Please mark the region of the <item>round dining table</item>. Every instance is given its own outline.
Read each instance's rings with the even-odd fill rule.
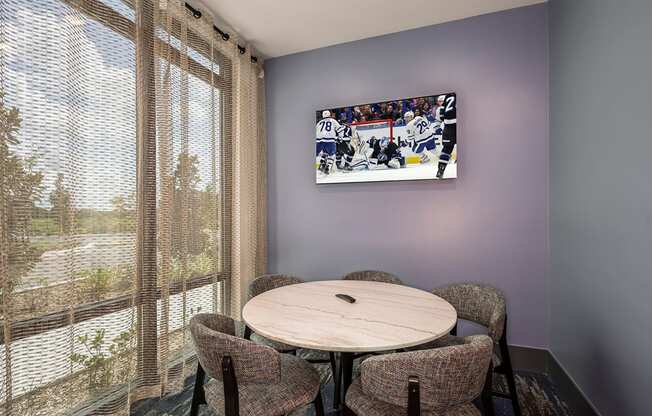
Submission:
[[[353,359],[359,354],[398,350],[419,345],[439,338],[450,332],[457,322],[457,314],[453,306],[443,299],[428,292],[402,285],[368,281],[330,280],[294,284],[270,290],[251,299],[244,306],[242,316],[247,326],[256,333],[272,340],[301,348],[333,352],[338,358],[334,377],[335,389],[334,405],[337,409],[352,380]]]

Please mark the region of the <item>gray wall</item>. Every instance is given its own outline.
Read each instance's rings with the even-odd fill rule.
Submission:
[[[333,278],[357,269],[372,268],[394,272],[411,285],[426,289],[449,282],[468,280],[483,281],[504,289],[509,299],[510,343],[543,347],[548,346],[547,251],[548,109],[547,6],[537,5],[273,59],[266,62],[269,177],[269,237],[270,271],[291,273],[311,279]],[[460,178],[445,182],[412,182],[333,185],[314,185],[314,116],[317,109],[456,90],[459,100]]]
[[[652,2],[648,0],[601,1],[593,0],[551,1],[550,8],[551,125],[550,132],[551,319],[551,348],[553,353],[603,415],[651,415],[652,371],[652,179]]]

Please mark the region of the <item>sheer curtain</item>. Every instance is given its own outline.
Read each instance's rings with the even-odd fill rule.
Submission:
[[[143,0],[0,0],[0,322],[0,414],[48,414],[69,413],[127,414],[133,401],[177,390],[194,370],[194,359],[186,325],[194,313],[216,311],[239,315],[248,281],[266,269],[264,88],[261,65],[252,63],[250,48],[234,34],[227,43],[215,33],[210,15],[197,4],[204,16],[195,19],[182,2]],[[238,42],[247,49],[242,55],[237,47]]]
[[[210,14],[201,3],[193,1],[191,5],[202,13],[202,17],[189,20],[189,24],[193,31],[211,39],[219,39],[213,44],[217,53],[221,54],[229,61],[232,81],[231,88],[226,95],[233,106],[223,114],[232,139],[229,157],[224,162],[232,172],[231,191],[230,246],[231,254],[229,259],[230,271],[230,279],[225,289],[228,293],[228,300],[224,311],[236,318],[240,317],[241,309],[247,299],[248,284],[257,276],[267,272],[267,168],[265,118],[265,91],[263,61],[260,57],[256,56],[252,46],[238,36],[233,29],[220,22],[220,30],[230,33],[230,39],[225,42],[215,30],[216,24]],[[188,2],[169,0],[161,3],[177,11],[183,9]],[[256,62],[252,61],[252,57],[256,58]]]
[[[231,307],[231,314],[237,318],[247,298],[248,285],[254,277],[265,273],[267,268],[267,233],[266,154],[264,77],[262,70],[250,64],[250,53],[248,48],[244,54],[238,53],[234,59],[234,199],[233,213],[234,217],[232,278]]]

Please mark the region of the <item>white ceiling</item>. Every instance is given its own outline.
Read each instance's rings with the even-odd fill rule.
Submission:
[[[275,57],[322,47],[435,24],[498,11],[545,2],[546,0],[335,0],[328,1],[312,0],[202,0],[216,16],[230,25],[246,39],[254,44],[257,50],[267,57]]]

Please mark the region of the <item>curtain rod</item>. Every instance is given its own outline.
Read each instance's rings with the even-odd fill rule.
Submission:
[[[202,17],[202,12],[192,7],[189,3],[185,3],[185,7],[190,11],[194,18],[198,19]],[[230,38],[230,34],[221,30],[215,25],[213,25],[213,29],[219,34],[224,41],[228,41]],[[246,48],[238,44],[237,45],[240,54],[244,54],[246,52]],[[254,64],[258,62],[258,58],[255,56],[251,56],[251,62]]]

